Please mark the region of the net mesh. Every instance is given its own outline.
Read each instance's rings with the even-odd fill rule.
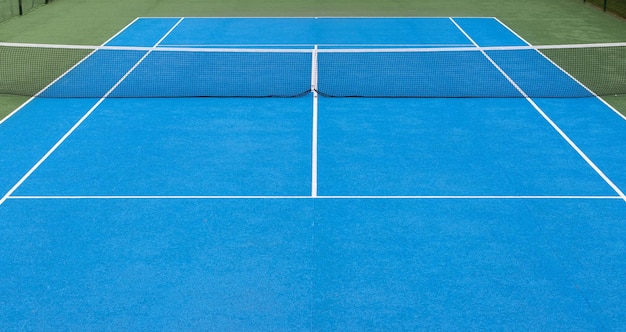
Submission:
[[[158,97],[299,97],[314,91],[325,97],[379,97],[442,98],[505,97],[567,98],[626,94],[626,43],[524,47],[389,49],[254,49],[102,47],[0,43],[0,94],[9,94],[56,98],[80,98],[123,97],[127,98]]]

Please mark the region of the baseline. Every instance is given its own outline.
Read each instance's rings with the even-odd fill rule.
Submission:
[[[102,196],[94,195],[72,196],[48,196],[25,195],[21,196],[11,196],[7,199],[16,200],[91,200],[132,200],[155,199],[260,199],[292,199],[296,200],[303,199],[407,199],[420,200],[443,199],[474,200],[474,199],[495,200],[499,199],[510,200],[558,200],[562,199],[567,200],[590,199],[595,200],[622,200],[621,196],[595,196],[591,195],[587,196],[543,196],[539,195],[531,196],[496,196],[460,195],[456,196],[452,195],[418,195],[410,196],[406,195],[398,196],[375,196],[371,195],[363,196],[327,196],[323,195],[307,196],[261,196],[231,195],[227,196],[207,195],[165,195],[161,196],[155,195],[136,195]]]

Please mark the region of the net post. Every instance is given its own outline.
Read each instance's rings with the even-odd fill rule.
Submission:
[[[22,16],[23,14],[23,5],[22,0],[19,0],[18,3],[19,15]]]

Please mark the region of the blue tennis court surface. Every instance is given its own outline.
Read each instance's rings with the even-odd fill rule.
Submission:
[[[524,67],[495,51],[474,54],[479,71],[465,68],[463,58],[450,57],[447,69],[432,66],[415,77],[434,85],[478,85],[478,98],[330,98],[310,92],[311,76],[279,81],[293,98],[120,98],[139,88],[148,97],[158,97],[161,83],[174,76],[167,70],[190,70],[185,63],[178,68],[160,68],[162,54],[124,50],[114,54],[118,70],[98,71],[108,49],[94,53],[47,91],[77,85],[87,98],[33,98],[0,125],[0,330],[213,330],[217,331],[508,330],[622,331],[626,325],[626,157],[626,120],[597,97],[565,98],[564,91],[586,90],[543,57],[531,52]],[[139,18],[105,44],[111,46],[297,49],[511,46],[527,43],[495,18]],[[528,66],[553,68],[555,75],[543,83],[559,98],[523,98],[523,92],[534,95],[538,78],[527,78]],[[320,53],[320,89],[333,92],[333,76],[341,80],[342,69],[327,58]],[[192,69],[186,73],[193,95],[221,89],[226,83],[210,87],[195,86]],[[369,89],[378,73],[374,71],[360,75],[359,89]],[[304,52],[293,61],[310,72],[311,53]],[[466,73],[444,83],[436,80],[445,70]],[[488,98],[496,88],[510,98]],[[451,87],[450,94],[463,94],[463,89]],[[398,82],[377,82],[387,88]],[[344,75],[359,71],[358,63]],[[160,79],[145,83],[152,74]],[[240,75],[228,69],[221,74]]]

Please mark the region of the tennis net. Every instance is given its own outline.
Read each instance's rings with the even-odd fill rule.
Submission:
[[[84,46],[0,43],[0,93],[55,98],[89,98],[112,97],[128,98],[219,97],[298,97],[314,92],[326,97],[361,97],[452,98],[497,97],[569,98],[626,94],[626,43],[542,46],[437,48],[350,48],[312,47],[308,49],[196,48]]]

